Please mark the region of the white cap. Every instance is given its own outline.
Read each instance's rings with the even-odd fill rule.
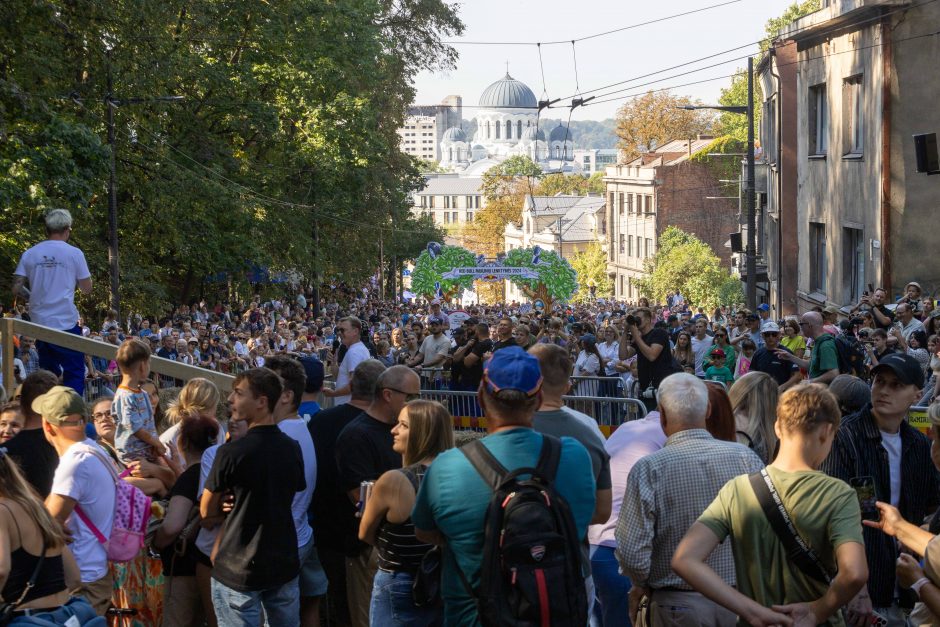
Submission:
[[[778,325],[773,321],[769,321],[762,325],[761,329],[761,333],[779,333],[780,329]]]

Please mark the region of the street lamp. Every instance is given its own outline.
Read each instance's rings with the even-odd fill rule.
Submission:
[[[688,110],[711,109],[731,113],[747,115],[748,133],[746,158],[747,168],[745,187],[745,206],[747,213],[747,223],[748,227],[746,253],[746,299],[749,310],[755,310],[757,303],[756,270],[756,222],[755,199],[755,152],[754,119],[753,64],[753,58],[749,57],[747,73],[747,106],[737,106],[685,105],[677,108]]]

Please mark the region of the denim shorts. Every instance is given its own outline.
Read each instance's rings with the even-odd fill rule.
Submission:
[[[299,575],[299,588],[301,597],[319,597],[327,594],[328,580],[319,559],[318,553],[312,538],[309,542],[299,549],[301,569]]]
[[[414,603],[412,593],[414,578],[412,574],[404,572],[392,572],[379,569],[375,575],[370,610],[370,625],[374,627],[432,627],[442,624],[442,608],[419,608]]]

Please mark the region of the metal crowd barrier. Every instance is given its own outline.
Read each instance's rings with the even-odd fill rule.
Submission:
[[[618,427],[626,422],[646,417],[647,411],[642,401],[627,398],[590,396],[564,396],[565,406],[594,418],[605,437],[609,437]],[[447,408],[453,416],[455,430],[486,432],[486,419],[478,403],[476,392],[433,389],[421,389],[421,399],[438,401]]]

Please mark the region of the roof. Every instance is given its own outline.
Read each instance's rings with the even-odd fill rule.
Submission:
[[[480,97],[479,106],[495,108],[537,108],[538,104],[536,97],[530,88],[522,82],[511,77],[507,72],[504,78],[493,83],[484,90]]]
[[[455,141],[466,142],[467,138],[466,134],[462,128],[458,127],[450,127],[443,135],[443,141]]]
[[[424,189],[418,191],[416,195],[476,195],[481,193],[481,187],[482,179],[478,177],[438,176],[427,177],[427,184]]]
[[[625,165],[631,166],[649,166],[672,165],[687,160],[689,156],[705,148],[715,140],[711,137],[705,137],[691,140],[691,147],[689,140],[674,140],[666,143],[652,151],[644,153]]]
[[[532,211],[539,215],[563,215],[580,200],[585,197],[574,195],[565,195],[559,194],[555,196],[526,196],[523,211]],[[604,199],[600,199],[602,203]]]
[[[549,137],[549,142],[561,141],[559,142],[573,141],[573,134],[568,127],[559,122],[559,123],[555,128],[551,130]]]
[[[592,240],[596,238],[594,222],[592,218],[605,204],[605,198],[598,196],[586,196],[581,198],[567,210],[561,219],[562,241],[569,242]],[[556,233],[557,224],[551,224],[541,232]]]

